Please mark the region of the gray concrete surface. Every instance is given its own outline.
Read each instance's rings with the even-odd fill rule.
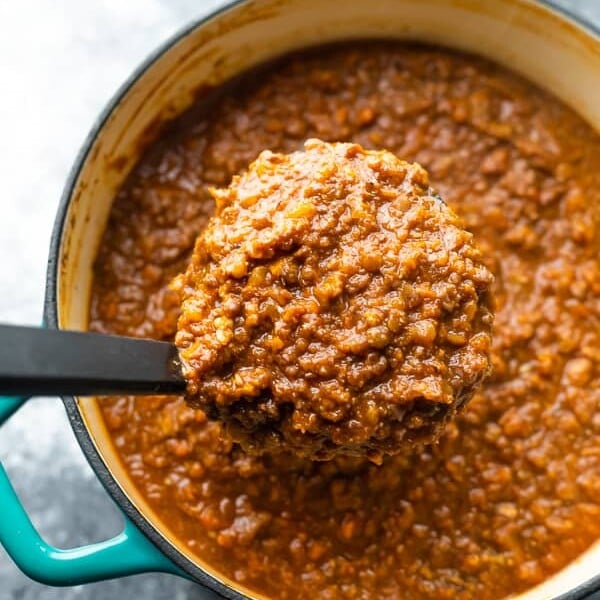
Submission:
[[[0,322],[35,324],[40,323],[47,249],[57,203],[66,174],[84,137],[101,108],[128,74],[153,48],[185,23],[221,4],[221,0],[45,0],[0,1],[0,179]],[[63,547],[99,541],[120,531],[121,515],[106,495],[79,450],[59,401],[51,398],[32,401],[0,431],[0,457],[35,524],[50,543]],[[146,575],[66,589],[56,589],[34,583],[19,572],[0,546],[0,600],[104,600],[122,598],[185,600],[215,597],[191,583],[167,575]],[[600,25],[600,0],[561,0],[556,3]]]

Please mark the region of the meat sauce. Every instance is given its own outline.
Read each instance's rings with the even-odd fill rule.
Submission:
[[[216,203],[215,213],[199,236],[187,271],[172,282],[183,301],[175,339],[187,384],[186,401],[224,423],[226,432],[250,454],[284,451],[319,461],[341,455],[365,456],[379,464],[383,455],[417,451],[420,445],[436,441],[447,422],[468,401],[490,370],[491,286],[493,280],[470,233],[465,231],[459,218],[430,187],[427,173],[420,165],[404,162],[386,150],[366,151],[359,144],[326,142],[311,138],[302,150],[287,155],[266,150],[226,188],[210,188]]]
[[[217,101],[202,100],[147,151],[116,198],[97,259],[91,306],[91,330],[173,340],[179,313],[179,299],[168,283],[187,267],[195,240],[215,208],[208,187],[225,186],[264,149],[283,153],[300,149],[307,138],[361,143],[366,149],[387,149],[406,160],[419,162],[428,170],[432,184],[472,231],[495,279],[493,291],[497,301],[492,350],[493,374],[436,444],[417,454],[386,457],[379,467],[366,459],[343,457],[319,463],[286,454],[250,456],[223,434],[220,426],[178,398],[107,398],[99,401],[116,448],[138,489],[190,551],[239,584],[274,598],[498,599],[536,585],[574,559],[600,537],[600,137],[570,109],[525,81],[489,62],[445,50],[388,42],[356,42],[290,55],[221,91]]]

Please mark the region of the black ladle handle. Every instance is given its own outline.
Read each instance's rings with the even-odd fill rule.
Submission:
[[[182,376],[176,347],[172,343],[149,340],[92,333],[6,325],[0,325],[0,395],[17,395],[26,396],[45,395],[178,394],[185,390],[185,382]]]

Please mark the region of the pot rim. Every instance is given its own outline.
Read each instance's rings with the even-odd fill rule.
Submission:
[[[245,4],[250,0],[224,0],[223,5],[198,18],[193,19],[156,47],[132,72],[109,99],[92,126],[75,158],[66,180],[59,202],[50,240],[43,311],[44,326],[53,329],[58,329],[58,309],[57,294],[60,263],[59,257],[69,208],[78,179],[96,139],[106,123],[121,101],[139,80],[165,53],[198,28],[231,9]],[[62,400],[76,438],[88,462],[104,487],[119,508],[154,545],[195,581],[231,600],[248,600],[248,596],[227,585],[197,565],[164,537],[134,505],[125,494],[103,461],[86,427],[73,396],[62,396]],[[551,0],[526,0],[555,12],[563,19],[569,20],[590,33],[600,41],[600,28],[583,17],[573,13]],[[600,572],[598,574],[553,600],[579,600],[600,589]]]

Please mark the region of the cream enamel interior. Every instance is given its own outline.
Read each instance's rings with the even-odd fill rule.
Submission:
[[[72,195],[61,242],[57,288],[60,328],[86,329],[93,262],[114,196],[144,147],[158,130],[156,125],[178,114],[192,102],[196,91],[207,85],[213,86],[262,61],[296,48],[342,39],[370,37],[411,39],[460,49],[486,56],[518,72],[561,97],[600,131],[600,40],[559,14],[528,0],[500,0],[484,3],[474,0],[347,0],[342,11],[338,3],[315,0],[251,0],[235,6],[190,32],[153,63],[127,92],[104,124],[84,164]],[[190,555],[152,511],[128,478],[109,440],[94,399],[78,399],[79,409],[100,455],[129,499],[179,551],[216,576],[215,572]],[[600,572],[600,542],[554,577],[519,598],[528,600],[553,598]],[[227,584],[236,587],[222,577],[217,577]]]

